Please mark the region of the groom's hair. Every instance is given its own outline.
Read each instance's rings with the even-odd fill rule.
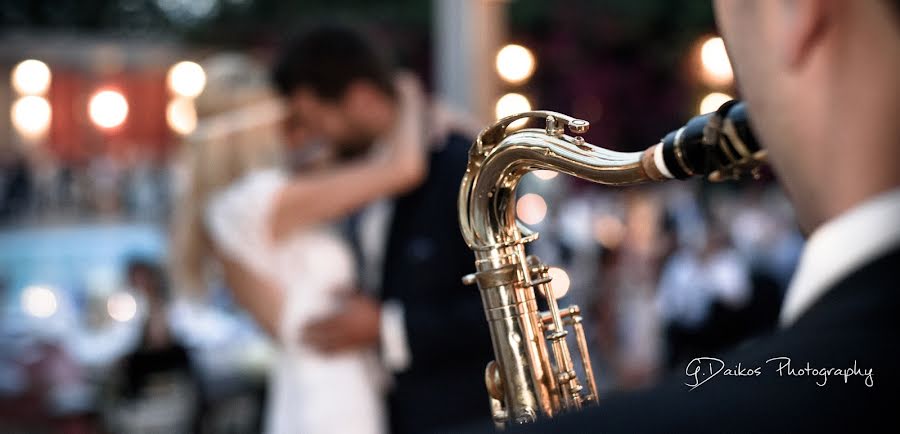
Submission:
[[[390,96],[395,96],[392,70],[382,54],[360,33],[347,27],[331,25],[314,28],[289,40],[282,49],[271,71],[271,80],[273,84],[282,95],[287,97],[301,87],[308,87],[322,99],[336,100],[342,97],[350,84],[358,80],[365,80],[373,84]]]

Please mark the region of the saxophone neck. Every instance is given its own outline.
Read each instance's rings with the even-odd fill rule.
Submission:
[[[552,170],[597,183],[617,186],[637,184],[654,180],[642,163],[643,152],[622,153],[591,145],[580,136],[590,128],[588,122],[557,113],[546,111],[532,111],[504,118],[481,132],[470,150],[469,164],[461,186],[459,201],[461,229],[468,246],[476,251],[502,247],[517,243],[532,233],[515,218],[516,188],[523,175],[533,170]],[[527,128],[509,133],[509,125],[521,119],[536,119],[544,121],[544,128]],[[566,129],[571,135],[565,134]]]

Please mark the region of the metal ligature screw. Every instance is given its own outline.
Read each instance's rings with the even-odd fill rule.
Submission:
[[[588,121],[583,120],[579,119],[574,119],[568,123],[568,128],[570,132],[577,135],[574,139],[574,144],[579,148],[586,151],[590,151],[591,150],[590,146],[586,145],[584,139],[579,135],[586,133],[589,129],[590,125]]]
[[[592,149],[587,145],[586,145],[585,141],[582,136],[576,136],[574,139],[574,144],[579,148],[586,151],[590,151]]]
[[[590,125],[588,121],[583,120],[579,119],[574,119],[568,123],[568,128],[571,133],[576,134],[582,134],[586,133],[589,129]]]

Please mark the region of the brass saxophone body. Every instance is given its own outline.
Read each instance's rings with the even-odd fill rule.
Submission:
[[[765,151],[760,149],[751,133],[743,105],[732,100],[713,113],[696,117],[680,129],[669,134],[659,143],[641,152],[617,152],[587,144],[580,135],[588,130],[589,123],[559,113],[544,111],[531,111],[507,117],[482,131],[470,149],[468,166],[459,193],[458,210],[462,236],[475,255],[476,272],[462,278],[465,284],[478,284],[496,358],[486,366],[485,377],[492,417],[499,428],[511,423],[520,424],[578,409],[599,401],[579,306],[558,307],[547,266],[535,257],[526,255],[525,245],[539,236],[516,220],[515,212],[516,188],[523,175],[533,170],[552,170],[601,184],[619,186],[705,175],[714,180],[730,179],[749,173],[755,174],[765,159]],[[543,128],[527,128],[509,132],[510,123],[525,118],[544,122]],[[567,328],[572,329],[583,370],[578,374],[569,345]],[[537,293],[545,299],[548,310],[542,313],[538,308]]]

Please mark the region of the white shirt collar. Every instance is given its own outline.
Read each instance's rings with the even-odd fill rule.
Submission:
[[[900,189],[895,189],[878,195],[830,220],[815,230],[808,239],[796,271],[788,289],[781,312],[780,323],[785,327],[793,323],[818,299],[835,284],[855,270],[900,244]]]

